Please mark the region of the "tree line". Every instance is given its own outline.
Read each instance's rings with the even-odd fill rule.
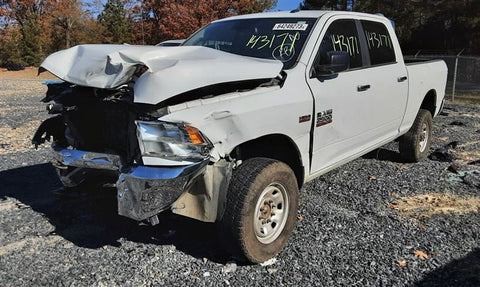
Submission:
[[[104,3],[100,0],[0,0],[0,63],[13,62],[28,65],[38,65],[47,54],[82,43],[109,43],[156,44],[164,40],[185,38],[201,27],[214,20],[233,15],[245,14],[266,11],[275,7],[277,0],[108,0]],[[442,50],[455,51],[465,48],[469,54],[480,53],[480,0],[417,0],[405,1],[383,0],[305,0],[300,5],[300,9],[348,10],[372,13],[382,13],[395,22],[396,30],[404,50]]]
[[[156,44],[164,40],[185,38],[201,27],[216,19],[234,15],[260,12],[270,9],[276,5],[277,0],[142,0],[107,0],[105,4],[98,0],[0,0],[0,64],[8,62],[19,63],[25,65],[39,65],[45,56],[53,52],[79,44],[88,43],[105,43]]]

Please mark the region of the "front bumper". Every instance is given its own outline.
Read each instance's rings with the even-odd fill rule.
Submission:
[[[182,194],[196,177],[204,173],[209,160],[185,166],[154,167],[144,166],[134,166],[127,168],[121,166],[121,161],[119,155],[98,153],[78,150],[66,149],[55,149],[57,161],[66,166],[71,166],[81,168],[98,169],[118,171],[119,177],[116,184],[117,188],[118,210],[119,214],[139,221],[147,219],[169,208]]]

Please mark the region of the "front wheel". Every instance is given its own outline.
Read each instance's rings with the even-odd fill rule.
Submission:
[[[263,262],[275,256],[284,248],[296,222],[298,199],[298,185],[295,175],[289,166],[276,160],[265,158],[253,158],[247,160],[235,170],[228,191],[226,209],[223,217],[219,223],[220,229],[220,237],[227,248],[233,255],[255,263]]]
[[[399,144],[399,148],[401,156],[406,160],[410,162],[417,162],[425,158],[428,154],[430,148],[432,135],[432,130],[433,126],[432,121],[432,116],[430,111],[424,109],[420,109],[412,126],[408,132],[400,138]]]

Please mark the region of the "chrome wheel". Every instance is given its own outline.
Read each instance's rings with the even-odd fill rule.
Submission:
[[[427,146],[427,145],[429,138],[429,130],[428,125],[425,121],[422,125],[421,134],[420,133],[419,144],[419,148],[420,152],[424,152]]]
[[[254,228],[256,237],[262,244],[269,244],[278,238],[285,226],[288,216],[288,208],[289,200],[287,192],[284,186],[278,183],[270,183],[263,191],[259,197],[256,206],[254,214]]]

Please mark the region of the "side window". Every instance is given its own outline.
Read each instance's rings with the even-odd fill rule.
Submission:
[[[381,64],[392,63],[396,61],[394,48],[393,47],[392,42],[387,29],[384,24],[378,22],[368,21],[362,20],[361,22],[366,39],[368,47],[370,58],[371,65],[376,65]]]
[[[350,56],[350,68],[357,68],[362,66],[362,56],[360,47],[360,43],[355,23],[353,20],[336,20],[328,28],[322,40],[319,51],[320,57],[320,64],[327,64],[327,53],[331,51],[346,51]]]

